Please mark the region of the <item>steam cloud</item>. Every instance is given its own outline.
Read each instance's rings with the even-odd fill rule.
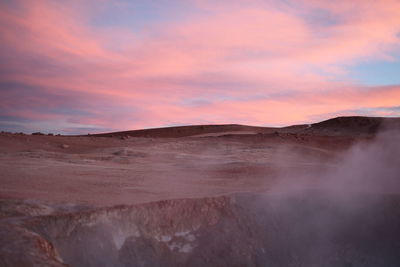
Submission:
[[[341,155],[334,164],[330,164],[323,172],[303,174],[286,174],[279,178],[276,186],[272,189],[267,197],[253,203],[255,215],[262,218],[264,229],[257,230],[263,235],[266,253],[264,263],[269,266],[324,266],[328,267],[339,266],[386,266],[400,266],[400,244],[397,239],[400,235],[399,217],[400,189],[400,132],[387,131],[380,134],[372,141],[357,143]]]

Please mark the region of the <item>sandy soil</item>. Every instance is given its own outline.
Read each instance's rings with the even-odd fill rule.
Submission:
[[[276,128],[255,127],[238,125],[194,126],[143,130],[85,136],[55,136],[0,133],[0,266],[8,266],[244,266],[355,266],[360,267],[399,266],[399,210],[400,136],[398,131],[380,131],[380,126],[390,121],[382,118],[338,118],[315,124]],[[392,128],[400,129],[400,119],[390,120]]]
[[[334,157],[337,152],[347,148],[353,140],[348,138],[301,137],[293,135],[257,135],[190,138],[139,138],[133,137],[123,140],[119,138],[97,137],[29,136],[31,135],[3,134],[0,138],[0,198],[32,199],[61,202],[71,202],[97,205],[132,204],[164,199],[211,196],[235,192],[258,191],[267,190],[277,173],[282,171],[281,164],[285,163],[284,171],[307,171],[321,168],[321,160]]]
[[[258,134],[258,132],[254,131],[229,131],[225,132],[213,133],[204,134],[194,135],[190,137],[214,137],[228,135],[251,135]]]

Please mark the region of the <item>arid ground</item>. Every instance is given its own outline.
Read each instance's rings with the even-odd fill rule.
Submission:
[[[79,136],[32,135],[7,133],[0,134],[0,266],[267,266],[400,266],[400,238],[399,184],[400,174],[399,119],[356,117],[342,117],[315,124],[276,128],[270,128],[233,125],[210,125],[179,127]]]

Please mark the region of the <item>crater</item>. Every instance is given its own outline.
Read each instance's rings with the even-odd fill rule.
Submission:
[[[2,235],[2,259],[7,259],[3,266],[27,266],[34,263],[56,266],[270,266],[357,266],[363,267],[376,266],[396,267],[400,265],[400,244],[398,240],[400,233],[400,198],[396,195],[381,195],[363,194],[355,198],[352,205],[345,205],[332,199],[324,191],[303,191],[289,194],[238,194],[209,198],[168,200],[137,205],[70,211],[57,211],[53,213],[29,217],[17,217],[2,222],[0,228]],[[22,250],[26,252],[17,257],[10,257],[10,253]]]

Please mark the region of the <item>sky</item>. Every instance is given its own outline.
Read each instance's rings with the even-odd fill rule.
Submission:
[[[204,0],[0,0],[0,130],[27,133],[38,131],[68,134],[80,134],[181,125],[232,123],[265,126],[280,126],[315,122],[338,116],[358,115],[400,117],[400,0]]]

